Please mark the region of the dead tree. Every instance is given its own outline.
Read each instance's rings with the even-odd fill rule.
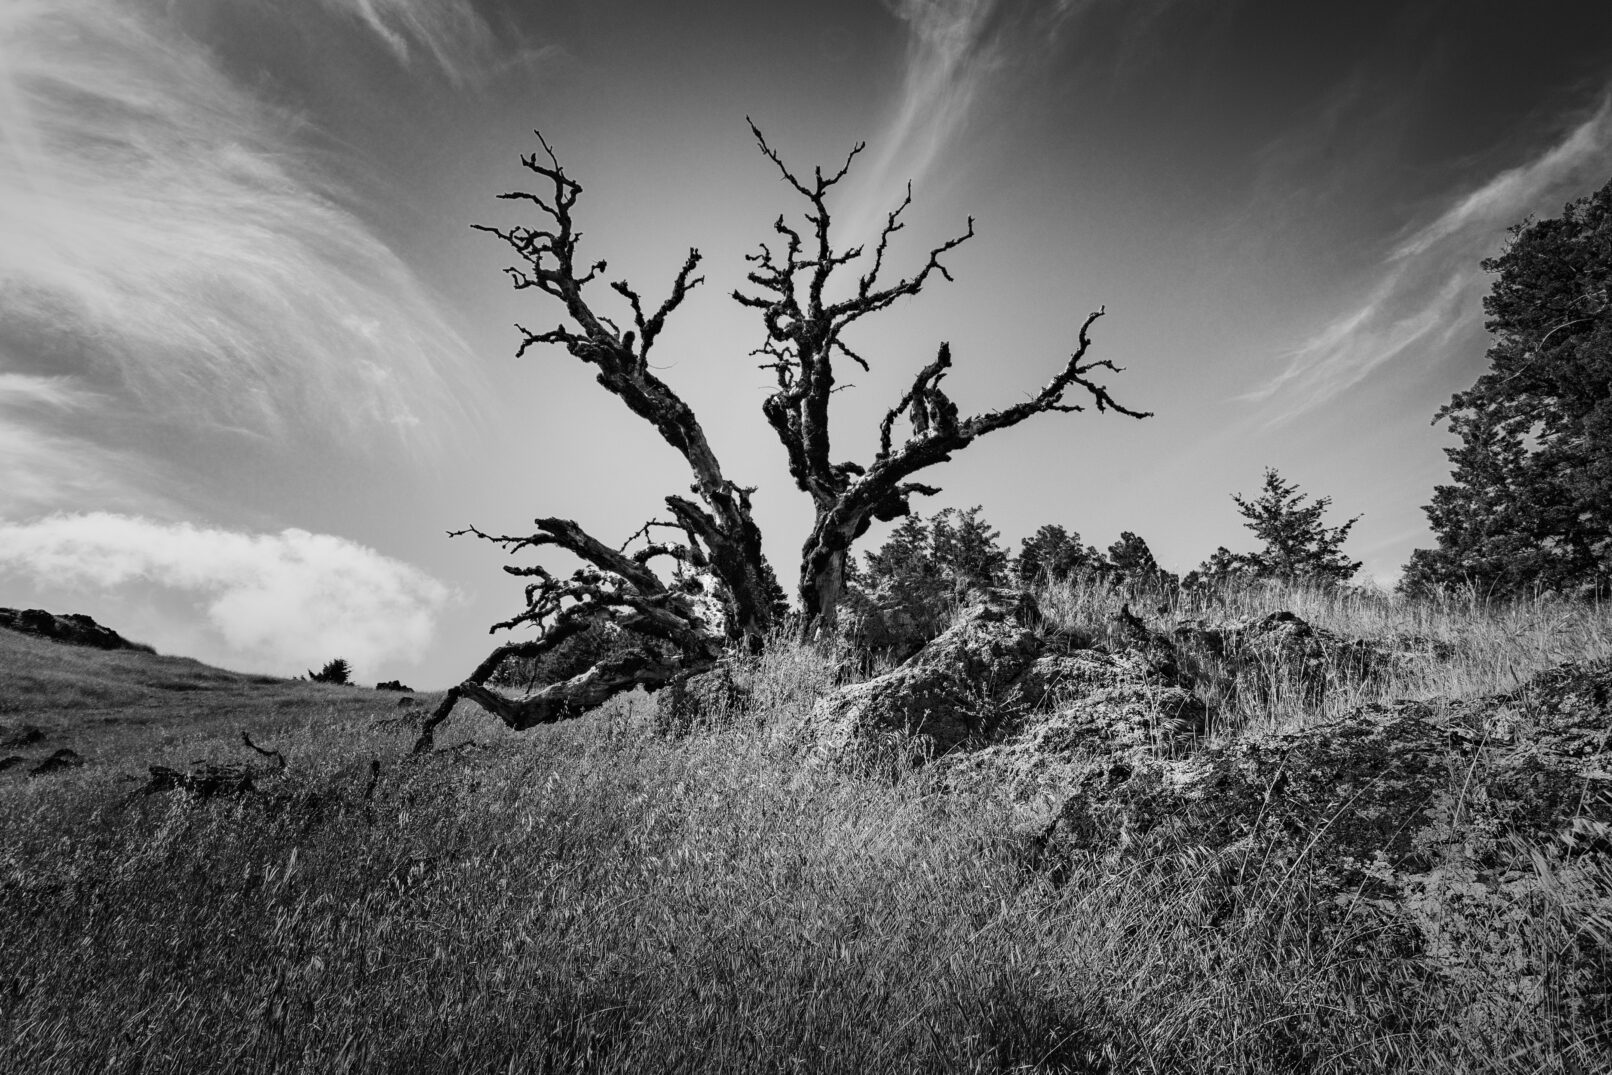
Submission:
[[[538,518],[530,535],[490,535],[472,526],[460,531],[502,546],[509,554],[558,547],[583,563],[564,579],[540,565],[506,565],[504,571],[527,579],[525,609],[491,630],[536,626],[537,635],[499,647],[446,695],[424,724],[415,752],[431,749],[434,731],[461,698],[471,698],[517,730],[575,717],[634,685],[653,689],[712,666],[729,645],[759,646],[775,622],[782,597],[751,515],[750,490],[728,480],[689,405],[649,370],[648,354],[669,317],[698,283],[699,251],[691,249],[664,302],[648,316],[638,293],[622,280],[609,285],[631,310],[632,326],[624,330],[597,309],[585,289],[607,271],[605,262],[579,263],[572,211],[581,192],[539,133],[541,151],[522,158],[522,164],[547,184],[542,193],[516,192],[500,196],[535,206],[542,227],[477,227],[507,243],[523,264],[506,270],[516,290],[535,289],[560,302],[566,318],[555,329],[535,333],[521,326],[520,357],[534,344],[556,344],[597,370],[596,381],[649,423],[690,465],[694,498],[666,496],[668,519],[651,521],[620,548],[601,542],[569,519]],[[952,279],[940,259],[973,235],[973,227],[933,249],[916,274],[881,284],[890,242],[900,229],[912,190],[887,217],[869,263],[850,297],[834,302],[826,297],[835,272],[865,257],[860,246],[837,252],[831,242],[828,197],[864,146],[859,143],[834,175],[815,170],[810,185],[793,175],[752,123],[758,146],[808,204],[809,238],[779,217],[773,228],[784,240],[780,252],[763,244],[746,278],[761,294],[733,293],[738,302],[761,311],[767,336],[760,353],[777,379],[762,411],[785,448],[791,475],[817,509],[799,568],[799,594],[807,633],[833,625],[851,546],[876,521],[908,514],[910,497],[940,491],[909,479],[984,435],[1042,412],[1082,410],[1063,397],[1074,386],[1086,390],[1097,409],[1146,418],[1116,402],[1090,375],[1116,365],[1086,358],[1096,311],[1081,325],[1076,351],[1038,394],[1011,406],[964,418],[940,385],[953,360],[947,343],[880,423],[878,453],[868,466],[831,460],[829,412],[836,356],[870,367],[844,340],[850,325],[920,291],[933,272]],[[538,658],[600,623],[609,625],[632,644],[581,673],[515,699],[487,687],[492,675],[510,658]],[[723,608],[714,624],[684,585],[657,570],[666,566],[710,576]],[[909,429],[900,445],[894,443],[895,424],[903,416]],[[671,530],[678,540],[656,541],[654,530]]]
[[[911,203],[910,183],[902,202],[887,216],[869,261],[862,246],[837,251],[832,242],[828,194],[845,178],[864,144],[858,142],[839,169],[826,177],[819,167],[807,183],[791,171],[752,122],[756,143],[805,202],[806,230],[793,227],[781,214],[772,227],[781,238],[781,250],[762,243],[747,277],[758,293],[733,292],[737,302],[760,311],[767,337],[756,353],[776,376],[776,390],[763,402],[763,412],[785,449],[792,478],[814,503],[816,520],[802,550],[798,589],[807,634],[832,626],[845,580],[846,561],[854,542],[877,520],[886,522],[910,513],[910,497],[939,493],[936,487],[909,480],[920,471],[943,462],[984,434],[1011,427],[1038,413],[1081,411],[1081,405],[1064,400],[1070,388],[1083,388],[1096,408],[1142,419],[1150,414],[1121,406],[1091,375],[1098,370],[1120,371],[1108,360],[1088,359],[1091,326],[1105,311],[1091,313],[1079,329],[1077,347],[1054,377],[1034,396],[1008,407],[965,418],[940,385],[953,360],[947,343],[880,423],[878,452],[868,465],[832,459],[830,435],[830,400],[836,385],[834,360],[844,358],[869,371],[869,362],[846,343],[845,332],[858,321],[920,291],[933,273],[952,281],[941,258],[974,235],[972,217],[963,232],[932,249],[916,274],[881,283],[892,238],[904,227],[901,216]],[[828,297],[837,272],[860,260],[866,265],[848,297],[833,301]],[[894,441],[895,423],[904,416],[908,434],[898,446]]]
[[[608,284],[630,310],[633,324],[625,330],[597,309],[589,289],[607,270],[606,262],[580,263],[573,210],[583,188],[566,173],[539,132],[541,152],[522,157],[522,166],[545,182],[538,193],[516,191],[499,197],[531,204],[543,220],[539,227],[476,227],[507,243],[523,264],[505,270],[517,290],[534,289],[560,302],[565,318],[556,328],[538,333],[516,325],[522,336],[517,358],[537,344],[556,344],[597,370],[596,381],[654,427],[664,441],[684,457],[692,471],[694,499],[676,494],[664,498],[670,519],[650,521],[621,548],[599,541],[570,519],[537,518],[529,535],[490,535],[474,527],[459,531],[500,545],[510,554],[553,547],[572,554],[583,565],[565,578],[540,565],[506,565],[504,571],[526,579],[526,608],[491,631],[534,625],[538,635],[498,647],[446,696],[425,722],[415,751],[429,750],[435,730],[461,697],[471,698],[516,730],[573,717],[636,685],[654,688],[712,665],[729,644],[757,647],[771,628],[780,591],[762,553],[760,533],[751,516],[750,490],[727,479],[696,415],[684,401],[649,369],[648,357],[667,320],[702,278],[695,275],[701,255],[691,248],[663,303],[647,314],[640,294],[622,280]],[[613,625],[632,645],[580,674],[515,700],[485,686],[507,659],[539,657],[599,623]],[[662,563],[714,578],[722,608],[721,623],[712,623],[685,587],[657,572]],[[654,541],[655,529],[671,530],[675,540]]]

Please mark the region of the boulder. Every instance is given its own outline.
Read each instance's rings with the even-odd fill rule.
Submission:
[[[1032,597],[1008,590],[985,594],[959,616],[954,624],[903,664],[882,676],[837,690],[816,703],[810,722],[819,750],[831,756],[847,756],[894,736],[912,741],[920,752],[942,755],[967,742],[988,740],[996,734],[1022,694],[1013,691],[1019,679],[1041,654],[1045,644],[1035,627],[1040,617]]]
[[[1037,658],[1007,693],[1006,699],[1018,716],[998,741],[977,751],[956,753],[942,760],[942,776],[954,787],[973,785],[1007,790],[1015,799],[1062,798],[1094,763],[1102,767],[1133,754],[1173,756],[1192,750],[1205,733],[1208,713],[1204,702],[1191,691],[1158,675],[1150,655],[1133,651],[1112,654],[1096,649]]]
[[[726,722],[749,707],[751,696],[749,677],[736,670],[730,661],[722,661],[709,670],[676,679],[656,692],[653,725],[658,734],[671,738],[686,736],[697,727],[706,727]]]
[[[62,643],[109,650],[126,649],[150,653],[155,652],[151,647],[131,642],[110,629],[96,623],[91,617],[82,614],[56,615],[40,609],[23,610],[0,608],[0,627]]]

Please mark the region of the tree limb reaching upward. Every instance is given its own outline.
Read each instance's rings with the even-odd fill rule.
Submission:
[[[642,295],[623,279],[608,286],[627,305],[632,327],[625,330],[598,308],[588,289],[607,271],[606,261],[579,262],[580,233],[572,216],[583,187],[566,174],[550,144],[538,133],[541,150],[521,157],[523,167],[544,182],[537,192],[515,191],[499,197],[531,205],[543,221],[537,226],[473,226],[504,241],[520,262],[505,270],[516,290],[534,289],[558,301],[564,317],[555,328],[537,333],[520,325],[519,357],[536,344],[556,344],[596,370],[596,381],[654,428],[689,463],[694,498],[671,494],[664,502],[684,543],[652,542],[648,524],[626,544],[643,543],[632,554],[594,538],[570,519],[539,518],[533,535],[495,537],[472,527],[449,535],[470,533],[514,553],[553,546],[572,554],[585,566],[561,580],[541,566],[504,568],[510,574],[535,579],[526,588],[526,609],[492,629],[537,626],[537,637],[499,647],[446,696],[426,722],[416,751],[430,750],[433,732],[462,696],[472,698],[515,728],[570,717],[637,683],[651,688],[712,663],[726,643],[756,648],[771,629],[778,602],[776,581],[762,553],[760,532],[751,517],[750,490],[727,479],[698,418],[684,400],[650,370],[648,359],[668,320],[703,278],[696,275],[701,254],[691,249],[660,306],[648,313]],[[485,684],[506,659],[541,656],[590,625],[609,622],[644,645],[621,658],[516,702],[491,692]],[[652,569],[660,559],[714,576],[723,609],[722,624],[712,623]]]
[[[568,518],[537,518],[532,534],[494,536],[471,526],[457,532],[496,544],[511,554],[559,548],[582,564],[563,579],[543,565],[507,565],[504,571],[527,580],[524,609],[491,629],[537,628],[534,636],[500,646],[446,695],[424,724],[415,752],[431,750],[434,732],[462,697],[472,699],[517,730],[572,717],[635,685],[653,689],[712,666],[727,646],[759,647],[782,613],[782,593],[764,557],[747,489],[727,479],[695,413],[648,365],[667,322],[701,282],[699,251],[691,249],[659,305],[650,310],[641,293],[623,280],[609,281],[620,323],[595,304],[606,262],[581,260],[573,211],[584,188],[566,174],[551,146],[538,134],[541,150],[522,157],[521,164],[542,182],[537,189],[500,195],[534,209],[538,226],[475,226],[502,241],[519,259],[506,273],[516,291],[536,290],[559,304],[563,316],[555,328],[539,332],[520,326],[519,356],[535,345],[557,345],[596,370],[596,381],[651,426],[690,465],[690,494],[664,497],[669,519],[650,521],[619,548],[597,539]],[[831,457],[830,401],[836,390],[835,358],[871,369],[869,357],[848,345],[844,334],[855,323],[919,292],[934,275],[951,280],[944,258],[975,234],[972,217],[962,232],[931,248],[915,272],[887,280],[886,265],[912,199],[911,186],[885,219],[872,249],[833,247],[829,198],[865,147],[859,142],[834,172],[814,169],[808,181],[794,174],[752,122],[755,142],[796,194],[807,200],[803,229],[778,216],[771,228],[778,238],[747,257],[747,289],[732,292],[739,304],[760,311],[766,337],[754,353],[776,381],[761,410],[782,444],[793,481],[814,502],[815,520],[801,555],[798,590],[806,633],[833,626],[852,544],[876,521],[908,515],[910,498],[940,491],[912,478],[983,436],[1045,412],[1080,412],[1071,390],[1096,409],[1142,419],[1148,414],[1119,404],[1095,376],[1120,369],[1109,361],[1089,358],[1091,326],[1104,314],[1100,308],[1081,324],[1075,351],[1038,393],[1010,406],[965,417],[941,385],[954,360],[947,342],[880,422],[877,454],[866,464]],[[593,666],[516,700],[487,687],[495,672],[511,658],[539,658],[600,624],[629,641]],[[695,598],[689,572],[713,580],[719,615]],[[836,289],[837,276],[857,262],[864,269],[848,286]],[[656,529],[674,530],[682,540],[655,540]],[[909,428],[898,444],[896,432],[902,418]],[[672,582],[658,568],[674,567]]]
[[[1150,415],[1121,405],[1093,375],[1103,370],[1121,372],[1111,361],[1088,359],[1091,327],[1105,311],[1092,312],[1080,327],[1077,346],[1063,367],[1037,394],[1017,404],[965,418],[940,385],[953,360],[947,343],[880,423],[878,453],[869,465],[831,459],[830,398],[836,390],[834,360],[840,355],[869,370],[869,359],[846,344],[843,333],[856,322],[920,291],[933,274],[953,280],[942,258],[974,235],[973,218],[959,234],[930,249],[918,271],[891,281],[882,280],[893,237],[905,227],[902,217],[913,201],[910,183],[900,203],[887,214],[870,258],[861,246],[836,251],[831,238],[830,195],[865,146],[858,142],[840,168],[827,176],[817,167],[808,181],[793,173],[753,122],[749,125],[757,144],[791,188],[809,203],[803,213],[807,229],[795,229],[780,215],[772,228],[784,241],[777,251],[765,243],[748,258],[750,291],[735,289],[733,299],[760,312],[766,337],[753,354],[764,356],[777,384],[761,408],[785,450],[791,477],[814,502],[815,522],[803,550],[798,591],[808,632],[833,624],[851,546],[875,520],[887,521],[909,513],[909,497],[939,492],[935,487],[906,480],[918,471],[941,462],[985,434],[1016,425],[1036,413],[1081,411],[1083,406],[1065,400],[1070,389],[1083,389],[1095,408],[1141,419]],[[868,265],[843,300],[827,300],[834,272],[864,258]],[[910,434],[899,447],[893,443],[896,420],[906,417]]]

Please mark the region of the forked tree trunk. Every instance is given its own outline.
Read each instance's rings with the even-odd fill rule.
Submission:
[[[640,685],[653,689],[712,665],[727,644],[758,648],[774,626],[777,583],[763,556],[749,501],[751,491],[726,478],[693,410],[651,371],[648,355],[667,319],[695,285],[699,253],[691,250],[666,299],[652,315],[624,280],[609,285],[629,306],[632,327],[625,330],[596,310],[583,292],[607,267],[580,263],[571,211],[581,191],[543,141],[546,158],[522,157],[523,166],[549,183],[545,193],[514,192],[501,197],[529,203],[548,219],[542,227],[480,228],[501,238],[526,264],[507,271],[516,289],[535,289],[558,301],[568,319],[554,330],[523,333],[518,356],[535,344],[557,344],[597,371],[597,382],[653,427],[690,464],[693,497],[667,496],[670,520],[650,522],[622,548],[597,540],[568,519],[539,519],[531,536],[495,536],[467,530],[512,552],[554,545],[581,559],[584,567],[563,580],[541,566],[504,568],[527,579],[527,609],[493,630],[535,624],[539,637],[500,647],[449,693],[425,723],[416,751],[430,749],[433,730],[463,696],[477,701],[516,729],[570,718],[618,692]],[[760,312],[768,336],[760,349],[778,384],[761,408],[785,450],[791,477],[815,503],[815,524],[802,552],[798,588],[806,635],[835,627],[851,549],[873,523],[908,515],[910,497],[940,490],[908,479],[990,432],[1015,425],[1033,414],[1082,410],[1063,397],[1074,386],[1085,390],[1098,410],[1147,417],[1117,403],[1091,373],[1118,368],[1106,360],[1086,361],[1089,327],[1103,312],[1092,313],[1080,328],[1078,348],[1038,394],[1011,406],[965,418],[939,385],[952,361],[946,343],[880,425],[879,451],[870,465],[831,461],[829,428],[835,354],[869,370],[868,362],[848,346],[843,334],[856,321],[919,293],[932,272],[951,279],[940,258],[973,235],[972,218],[965,232],[931,249],[919,272],[891,283],[880,283],[885,258],[912,191],[887,218],[866,268],[846,299],[825,300],[831,275],[865,255],[861,247],[837,252],[831,244],[827,193],[846,176],[861,143],[832,176],[816,168],[809,184],[790,172],[752,123],[759,147],[809,205],[807,235],[778,218],[774,225],[782,246],[750,255],[749,281],[761,294],[734,293],[735,300]],[[600,622],[612,625],[642,644],[518,701],[487,690],[486,682],[511,657],[537,658]],[[716,577],[726,613],[725,631],[704,621],[687,595],[651,568],[662,560]],[[656,542],[649,532],[658,525],[681,533],[679,543]],[[893,444],[893,426],[900,417],[911,427],[903,444]]]
[[[828,300],[830,278],[839,270],[865,257],[862,247],[836,251],[831,241],[828,197],[864,147],[859,142],[839,170],[826,176],[820,167],[807,179],[792,173],[752,123],[756,142],[784,179],[809,205],[804,214],[808,229],[795,229],[780,216],[772,228],[782,239],[779,250],[762,244],[746,277],[757,293],[734,291],[735,300],[760,312],[768,336],[757,352],[776,376],[777,388],[764,402],[762,411],[784,447],[790,473],[799,489],[811,496],[817,515],[803,551],[798,588],[807,636],[833,627],[845,584],[847,556],[874,520],[890,521],[910,513],[910,496],[936,494],[937,488],[908,480],[919,471],[944,462],[982,435],[1015,425],[1037,413],[1079,411],[1082,407],[1064,400],[1066,390],[1081,387],[1099,411],[1112,410],[1138,419],[1148,414],[1124,408],[1090,375],[1099,369],[1118,370],[1107,360],[1087,360],[1089,329],[1103,311],[1092,313],[1080,327],[1078,347],[1052,379],[1029,400],[964,419],[939,384],[952,363],[949,345],[941,343],[936,359],[920,372],[909,390],[880,423],[880,449],[870,465],[833,461],[830,451],[830,400],[836,389],[834,359],[848,360],[869,371],[870,363],[847,344],[844,332],[858,320],[918,294],[932,273],[952,279],[940,258],[974,235],[972,218],[961,234],[931,249],[917,273],[891,282],[879,281],[891,240],[905,226],[900,218],[911,202],[911,190],[887,218],[867,266],[848,298]],[[896,419],[905,419],[910,431],[899,447],[892,442]]]

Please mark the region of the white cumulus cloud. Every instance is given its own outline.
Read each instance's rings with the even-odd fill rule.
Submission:
[[[230,654],[243,662],[287,672],[319,665],[337,654],[369,670],[386,660],[418,660],[430,641],[436,617],[451,595],[447,587],[419,569],[343,538],[291,528],[272,534],[254,534],[108,513],[55,515],[21,524],[0,522],[0,569],[54,585],[108,590],[144,584],[193,596]]]

